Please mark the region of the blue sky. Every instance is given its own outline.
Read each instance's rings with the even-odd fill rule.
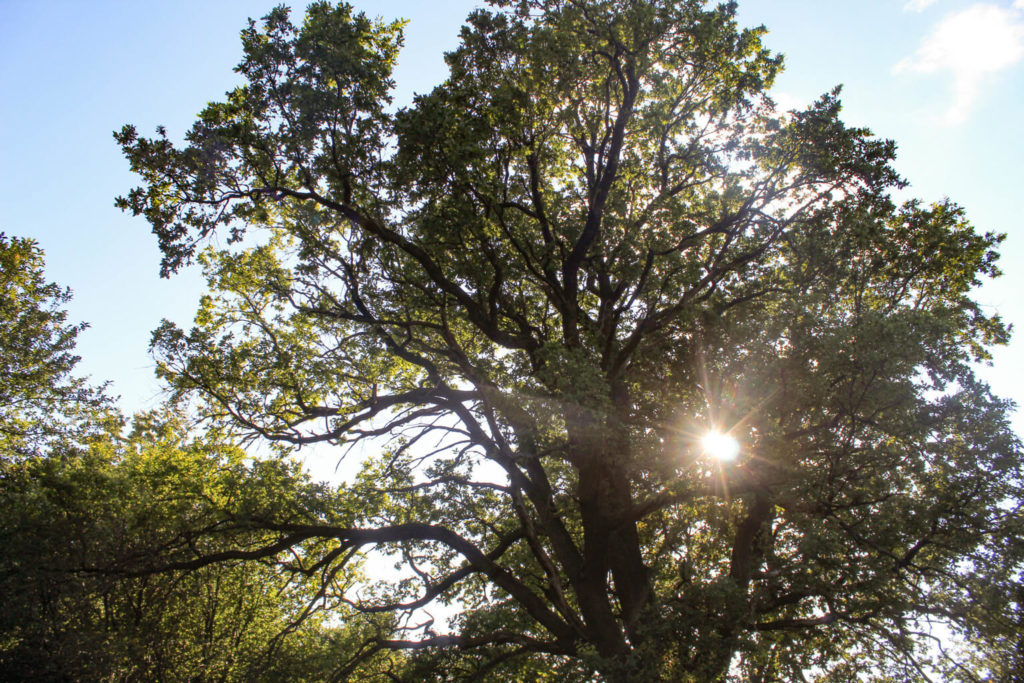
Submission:
[[[147,349],[150,333],[165,316],[187,327],[202,287],[194,271],[165,281],[157,278],[159,254],[146,222],[120,214],[112,200],[136,184],[110,133],[127,122],[148,133],[160,123],[180,137],[200,109],[236,83],[232,68],[240,55],[238,33],[248,17],[260,17],[275,3],[252,0],[133,2],[127,0],[0,0],[0,160],[0,231],[35,238],[46,251],[48,277],[74,290],[71,318],[92,324],[79,344],[83,370],[97,380],[111,380],[127,411],[154,406],[160,398]],[[858,2],[827,2],[808,0],[740,0],[740,23],[769,27],[768,46],[786,55],[786,69],[773,94],[786,107],[799,106],[842,83],[845,119],[899,143],[898,169],[912,184],[907,194],[931,201],[948,196],[962,205],[978,229],[1008,233],[1001,263],[1005,276],[978,293],[978,299],[1024,330],[1024,165],[1024,0],[862,0]],[[477,2],[407,2],[403,0],[352,3],[372,15],[409,18],[405,47],[396,76],[400,104],[444,77],[443,51],[455,46],[460,22]],[[999,394],[1024,404],[1024,338],[997,352],[995,364],[982,372]]]

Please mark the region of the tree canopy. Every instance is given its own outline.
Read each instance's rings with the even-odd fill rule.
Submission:
[[[301,620],[319,585],[271,567],[230,560],[192,571],[147,572],[152,556],[165,553],[165,546],[188,541],[192,534],[216,524],[215,510],[232,501],[273,495],[279,507],[299,504],[301,485],[289,468],[276,463],[250,468],[243,463],[243,453],[206,434],[201,442],[189,441],[178,419],[153,414],[137,416],[134,427],[123,439],[114,434],[94,439],[86,449],[59,445],[45,455],[7,466],[0,487],[4,516],[0,523],[0,588],[6,597],[0,620],[0,670],[7,681],[72,680],[281,680],[320,680],[334,666],[326,656],[332,648],[320,613]],[[200,543],[208,553],[222,548],[206,535]],[[237,533],[230,542],[233,550],[244,545],[245,536]]]
[[[5,599],[0,617],[0,676],[4,681],[257,680],[320,681],[338,676],[383,674],[399,664],[389,652],[350,660],[366,637],[393,629],[387,615],[349,625],[344,618],[350,609],[325,598],[321,573],[302,564],[247,562],[246,546],[263,547],[270,532],[255,524],[238,524],[239,517],[282,520],[329,503],[332,492],[309,481],[296,463],[254,459],[213,429],[190,433],[187,417],[168,408],[134,416],[129,430],[100,388],[75,375],[74,339],[83,326],[67,325],[64,306],[71,293],[43,280],[43,252],[31,240],[0,236],[0,347],[5,381],[0,389],[6,401],[0,408],[0,589]],[[175,551],[182,547],[218,556],[219,562],[173,565]],[[294,549],[312,557],[323,544],[314,539]],[[353,563],[334,583],[354,582],[360,576]]]
[[[712,7],[695,0],[496,0],[469,16],[444,83],[397,110],[390,95],[402,24],[367,18],[346,4],[313,3],[299,25],[280,7],[242,32],[241,85],[204,109],[179,145],[162,130],[149,139],[128,125],[115,135],[142,184],[117,202],[150,222],[163,252],[164,276],[197,258],[210,282],[191,331],[165,322],[153,336],[160,372],[211,426],[283,448],[328,443],[363,457],[362,472],[322,503],[281,515],[234,514],[217,529],[262,530],[243,557],[281,563],[292,553],[333,578],[363,553],[386,552],[405,573],[353,591],[325,580],[321,589],[365,616],[392,613],[401,630],[371,633],[354,656],[406,649],[413,677],[638,681],[922,679],[935,671],[951,680],[1008,677],[1020,662],[1021,452],[1006,420],[1010,405],[992,396],[971,370],[1008,331],[970,297],[982,278],[996,275],[998,235],[977,233],[954,203],[896,202],[895,144],[841,122],[838,89],[801,111],[778,112],[767,93],[783,62],[762,44],[764,30],[738,27],[733,2]],[[179,568],[215,565],[226,555],[183,543],[161,560]],[[448,629],[415,619],[436,600],[459,608]],[[718,461],[703,439],[710,432],[737,440],[738,458]],[[934,634],[946,629],[963,645],[951,648]]]
[[[8,236],[0,232],[0,462],[35,455],[56,439],[65,439],[83,435],[95,427],[97,414],[109,405],[102,387],[94,387],[72,373],[80,358],[73,354],[77,337],[86,325],[68,325],[63,307],[70,298],[70,292],[44,279],[42,252],[33,240]]]

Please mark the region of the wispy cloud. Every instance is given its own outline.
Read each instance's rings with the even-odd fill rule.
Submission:
[[[947,73],[951,78],[952,102],[944,116],[945,122],[952,125],[965,121],[989,76],[1014,66],[1024,58],[1024,22],[1019,11],[990,4],[976,4],[964,10],[946,15],[922,42],[915,54],[900,61],[894,68],[894,73]],[[1014,7],[1024,7],[1024,0],[1015,0]]]
[[[909,0],[904,6],[904,11],[922,12],[925,9],[936,2],[938,0]],[[1024,0],[1017,0],[1017,2],[1024,3]]]

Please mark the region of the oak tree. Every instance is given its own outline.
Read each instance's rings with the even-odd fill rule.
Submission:
[[[766,94],[783,62],[762,44],[763,30],[738,27],[734,2],[711,7],[697,0],[496,0],[467,19],[444,82],[399,110],[390,95],[402,24],[370,19],[344,4],[313,3],[299,25],[280,7],[242,32],[241,85],[203,110],[181,144],[126,127],[115,135],[142,184],[117,202],[150,222],[162,248],[164,276],[199,258],[211,286],[189,331],[166,322],[153,336],[160,372],[210,422],[280,446],[334,445],[349,448],[363,469],[324,506],[280,519],[236,516],[231,524],[258,525],[271,535],[247,556],[272,561],[313,538],[322,544],[301,561],[343,572],[350,557],[381,550],[405,568],[404,576],[337,597],[365,614],[396,613],[405,631],[368,637],[363,653],[410,649],[410,677],[634,681],[898,678],[1010,676],[1020,632],[1020,445],[1007,425],[1008,404],[993,397],[971,370],[1008,331],[970,297],[982,277],[994,275],[998,235],[977,233],[954,203],[895,202],[894,144],[842,123],[837,90],[802,110],[780,113]],[[459,608],[448,628],[415,617],[437,600]],[[172,561],[200,566],[219,557],[183,546]],[[954,634],[962,648],[933,640],[943,631]]]

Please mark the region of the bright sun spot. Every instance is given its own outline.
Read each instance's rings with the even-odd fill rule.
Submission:
[[[713,431],[705,435],[702,440],[703,449],[706,454],[719,461],[734,461],[738,456],[740,448],[738,441],[731,436],[719,432]]]

